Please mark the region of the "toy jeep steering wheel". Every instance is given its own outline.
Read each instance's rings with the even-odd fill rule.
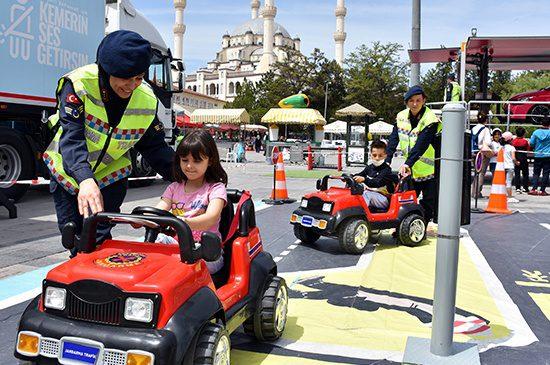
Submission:
[[[152,207],[148,206],[140,206],[133,209],[131,215],[142,215],[146,216],[148,215],[165,217],[176,218],[171,212],[165,210]],[[142,225],[146,227],[145,228],[145,242],[155,242],[160,232],[171,235],[175,232],[169,227],[163,227],[161,224],[156,227],[148,225]],[[135,222],[139,224],[139,222]]]

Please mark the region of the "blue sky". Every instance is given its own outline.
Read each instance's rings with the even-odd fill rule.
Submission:
[[[472,27],[478,28],[478,36],[501,35],[550,35],[550,0],[447,0],[443,1],[422,0],[422,19],[421,48],[436,48],[442,45],[449,47],[457,46],[469,35]],[[193,73],[197,68],[205,66],[221,48],[221,38],[224,33],[233,29],[250,18],[250,0],[187,0],[184,17],[187,28],[184,38],[184,57],[188,73]],[[411,36],[411,0],[345,0],[348,11],[345,28],[348,35],[345,46],[346,55],[362,44],[369,44],[375,41],[400,43],[408,50]],[[276,21],[285,27],[292,36],[299,36],[302,41],[302,52],[309,54],[314,48],[319,48],[330,58],[334,57],[333,33],[335,29],[334,9],[337,0],[274,0],[278,10]],[[172,29],[175,17],[172,0],[132,0],[133,4],[158,28],[171,48],[173,48],[173,38]],[[406,52],[401,56],[406,59]]]

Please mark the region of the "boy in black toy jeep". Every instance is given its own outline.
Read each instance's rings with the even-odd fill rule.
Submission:
[[[390,166],[385,161],[387,156],[386,151],[386,143],[376,140],[371,143],[370,149],[371,159],[371,164],[367,165],[364,170],[352,176],[357,183],[363,183],[366,187],[363,196],[368,206],[381,209],[387,209],[389,205],[389,197],[394,191],[394,176]]]

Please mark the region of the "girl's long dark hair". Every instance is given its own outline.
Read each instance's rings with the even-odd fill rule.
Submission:
[[[228,177],[220,162],[218,150],[215,142],[211,135],[205,130],[195,130],[186,135],[177,147],[173,165],[173,171],[175,180],[179,183],[189,180],[180,167],[180,158],[184,157],[190,154],[196,160],[201,160],[208,156],[209,164],[205,174],[205,181],[211,183],[221,182],[227,186]]]

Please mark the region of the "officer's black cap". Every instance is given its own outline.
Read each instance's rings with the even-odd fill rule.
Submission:
[[[152,53],[151,46],[149,42],[135,32],[124,30],[120,30],[109,34],[103,39],[98,48],[97,55],[97,62],[107,74],[121,78],[130,78],[140,74],[146,72],[150,66]]]

